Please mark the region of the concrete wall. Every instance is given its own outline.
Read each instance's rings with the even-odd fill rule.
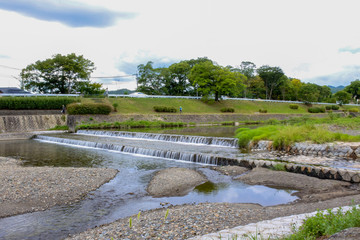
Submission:
[[[66,125],[66,115],[20,115],[22,116],[15,115],[12,116],[0,116],[0,133],[23,132],[46,130],[54,127],[57,125]]]

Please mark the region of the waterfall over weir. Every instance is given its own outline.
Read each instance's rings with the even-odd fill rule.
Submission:
[[[136,154],[145,156],[165,158],[168,159],[186,161],[197,163],[213,165],[221,165],[225,162],[234,161],[233,159],[229,159],[217,156],[180,152],[162,150],[141,148],[137,147],[129,146],[118,145],[110,143],[93,142],[87,141],[78,140],[62,138],[39,135],[34,139],[50,142],[62,144],[66,144],[76,146],[87,147],[91,148],[100,149],[125,153]]]
[[[89,135],[104,136],[110,137],[127,138],[132,138],[152,140],[183,143],[210,145],[229,147],[238,147],[238,139],[234,138],[226,138],[212,137],[196,136],[182,135],[162,134],[148,133],[136,132],[114,131],[106,131],[84,130],[80,130],[76,132],[79,134]]]

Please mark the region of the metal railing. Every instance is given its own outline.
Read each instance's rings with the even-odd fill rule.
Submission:
[[[112,94],[108,94],[107,97],[124,98],[163,98],[184,99],[201,99],[201,97],[193,96],[179,96],[157,95],[140,95]],[[80,94],[0,94],[0,97],[6,96],[9,97],[76,97],[83,96]],[[240,98],[233,98],[225,97],[221,99],[227,101],[228,100],[249,101],[270,102],[282,103],[297,104],[302,104],[305,102],[299,101],[275,100],[262,99]],[[327,105],[336,104],[334,103],[314,102],[310,102],[310,104],[321,105]],[[342,105],[353,106],[360,106],[360,104],[344,104]]]

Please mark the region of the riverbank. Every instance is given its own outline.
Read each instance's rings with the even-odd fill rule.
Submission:
[[[65,204],[69,204],[80,200],[90,192],[94,190],[114,178],[118,171],[113,169],[89,168],[65,168],[43,167],[22,167],[20,162],[14,159],[0,157],[0,218],[29,212],[45,210],[57,205]]]
[[[257,204],[203,203],[194,205],[166,206],[163,208],[142,212],[138,215],[131,216],[131,227],[129,224],[130,217],[117,220],[116,222],[97,227],[76,235],[71,236],[66,240],[96,239],[185,239],[239,226],[279,217],[312,212],[319,209],[321,210],[360,203],[360,194],[357,184],[352,184],[344,182],[331,180],[322,180],[298,174],[255,169],[248,174],[252,181],[247,181],[248,183],[256,185],[261,184],[283,188],[286,183],[286,188],[300,190],[295,194],[301,198],[293,203],[266,207]],[[240,172],[236,169],[226,169],[226,172]],[[219,172],[224,171],[223,167],[219,167]]]

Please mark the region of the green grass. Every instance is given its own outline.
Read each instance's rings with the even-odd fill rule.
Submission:
[[[200,100],[190,99],[178,99],[138,98],[110,98],[103,101],[108,101],[112,104],[116,103],[118,114],[129,114],[133,113],[142,114],[156,114],[152,107],[157,106],[162,106],[173,107],[178,110],[181,105],[184,114],[221,114],[221,109],[226,108],[234,108],[235,113],[250,114],[256,113],[261,109],[266,109],[268,114],[274,113],[277,114],[292,114],[307,113],[307,108],[304,104],[299,104],[299,109],[295,110],[289,108],[289,103],[277,103],[261,102],[249,101],[225,100],[209,104],[205,103]],[[90,101],[89,99],[85,99],[85,101]]]
[[[255,129],[245,128],[240,128],[236,130],[236,136],[239,140],[239,147],[243,148],[247,148],[250,141],[257,142],[261,140],[268,140],[273,141],[273,146],[277,149],[283,149],[286,147],[291,145],[296,142],[300,142],[309,141],[320,144],[328,142],[339,141],[351,142],[360,141],[360,136],[353,136],[345,134],[331,132],[323,127],[313,124],[307,124],[303,125],[273,125],[263,126]]]
[[[173,122],[153,121],[143,121],[145,120],[139,121],[134,121],[128,120],[130,121],[118,122],[114,122],[108,123],[110,122],[92,123],[85,123],[77,125],[76,129],[114,129],[135,128],[139,128],[158,127],[183,127],[187,125],[189,125],[188,124],[181,122]]]
[[[314,216],[306,219],[303,224],[296,233],[284,238],[284,240],[314,240],[322,236],[326,236],[328,237],[336,233],[348,228],[356,227],[360,227],[360,209],[354,206],[351,210],[347,211],[343,213],[340,208],[335,214],[331,210],[325,211],[327,212],[320,211]]]

